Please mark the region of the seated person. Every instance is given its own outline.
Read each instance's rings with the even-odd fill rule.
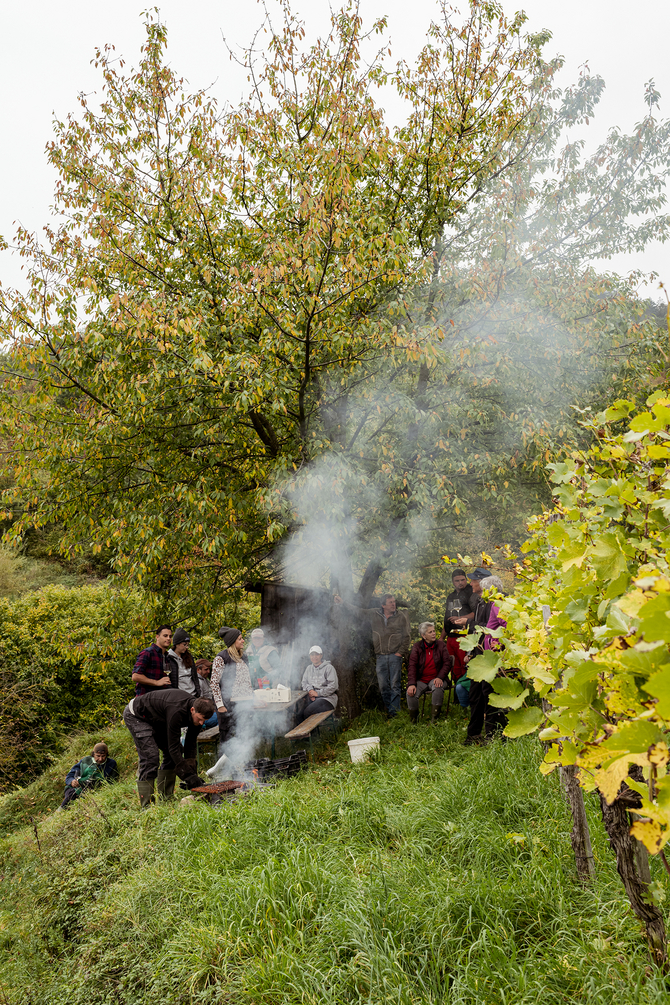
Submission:
[[[59,808],[64,810],[72,800],[84,794],[104,781],[109,782],[117,781],[119,776],[117,763],[113,758],[109,757],[107,743],[101,742],[94,746],[92,756],[85,756],[71,768],[66,777],[66,785],[63,800]]]
[[[449,653],[445,641],[436,641],[436,631],[434,623],[424,621],[419,628],[422,639],[414,644],[410,652],[408,666],[408,685],[406,696],[411,723],[417,723],[419,706],[418,699],[427,689],[432,692],[432,711],[431,722],[435,723],[439,716],[444,697],[444,682],[453,666],[454,659]]]
[[[251,633],[249,646],[245,652],[248,659],[252,681],[252,686],[256,688],[262,686],[257,682],[267,677],[270,686],[275,687],[281,673],[281,662],[278,650],[273,646],[266,642],[264,631],[260,628],[256,628]]]
[[[335,669],[329,661],[323,659],[323,653],[321,647],[314,645],[309,650],[310,665],[306,667],[302,678],[301,689],[307,691],[307,699],[305,707],[298,718],[298,722],[302,722],[311,715],[334,710],[337,706],[338,698],[338,677]]]

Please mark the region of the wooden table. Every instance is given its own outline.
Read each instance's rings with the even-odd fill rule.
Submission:
[[[275,760],[275,742],[278,735],[284,735],[285,725],[280,716],[283,712],[294,715],[297,709],[307,694],[307,691],[291,691],[291,700],[287,702],[268,702],[262,705],[250,700],[234,702],[240,711],[253,714],[254,718],[267,716],[270,720],[271,742],[271,757]],[[276,723],[271,721],[276,717]]]

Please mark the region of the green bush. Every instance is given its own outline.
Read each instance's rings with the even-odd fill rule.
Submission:
[[[121,590],[107,583],[70,588],[54,584],[13,599],[0,597],[0,793],[32,778],[62,749],[63,738],[75,732],[101,730],[116,721],[133,691],[131,672],[138,652],[152,642],[157,622],[179,623],[173,612],[166,613],[152,598],[138,590]],[[259,611],[256,599],[234,597],[220,615],[246,631],[258,623]],[[212,656],[222,644],[215,634],[216,622],[192,633],[195,654]]]

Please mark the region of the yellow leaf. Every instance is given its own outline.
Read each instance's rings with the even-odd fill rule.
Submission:
[[[631,828],[630,834],[643,843],[647,850],[652,854],[657,854],[662,848],[665,842],[663,838],[663,833],[659,824],[654,821],[646,821],[636,820]]]

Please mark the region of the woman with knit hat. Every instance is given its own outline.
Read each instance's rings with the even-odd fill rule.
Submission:
[[[226,648],[219,653],[213,661],[210,684],[216,706],[219,725],[219,738],[222,743],[232,737],[234,730],[234,702],[253,699],[253,694],[248,663],[244,653],[244,638],[238,629],[223,626],[219,631],[219,636],[223,638]]]

